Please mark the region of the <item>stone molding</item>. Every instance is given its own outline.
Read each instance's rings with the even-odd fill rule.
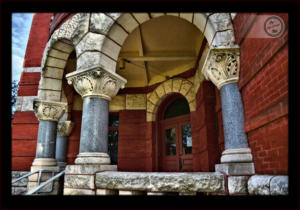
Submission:
[[[62,122],[59,122],[57,128],[57,135],[62,136],[68,136],[70,135],[72,130],[74,126],[74,125],[75,124],[70,121],[66,121]]]
[[[237,148],[235,149],[227,149],[222,152],[221,163],[228,163],[245,162],[253,162],[253,158],[251,153],[251,149],[249,148]]]
[[[107,153],[95,152],[83,152],[78,154],[76,159],[75,160],[75,164],[78,165],[108,165],[111,163],[109,155]]]
[[[216,172],[178,172],[174,173],[166,172],[120,172],[107,171],[96,173],[96,188],[105,189],[117,190],[134,191],[138,190],[140,191],[163,192],[208,192],[225,193],[225,179],[223,174]]]
[[[32,166],[56,166],[57,164],[56,159],[54,158],[35,158],[32,164]]]
[[[227,48],[211,48],[208,54],[204,65],[202,69],[202,72],[205,78],[205,79],[209,80],[214,83],[217,87],[219,89],[223,86],[227,84],[237,82],[239,78],[240,60],[240,50],[238,46],[233,46],[235,47]]]
[[[117,74],[98,67],[93,67],[95,68],[91,68],[73,72],[66,75],[67,81],[68,79],[68,84],[73,85],[75,89],[83,98],[88,97],[92,97],[103,98],[110,101],[116,95],[120,88],[124,88],[127,80]]]
[[[33,109],[38,120],[57,121],[60,119],[67,107],[67,103],[56,102],[43,100],[38,99],[34,99],[33,102]]]

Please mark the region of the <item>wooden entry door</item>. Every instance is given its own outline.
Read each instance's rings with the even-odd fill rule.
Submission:
[[[192,140],[190,120],[190,115],[181,116],[159,121],[161,122],[159,123],[160,131],[160,135],[161,149],[162,147],[161,153],[162,161],[161,165],[162,171],[193,171],[192,156]]]

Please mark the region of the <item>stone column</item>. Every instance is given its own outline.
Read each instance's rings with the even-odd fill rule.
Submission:
[[[68,137],[71,133],[74,123],[73,123],[70,121],[66,121],[62,122],[59,122],[57,128],[56,150],[55,157],[56,157],[57,165],[62,169],[64,169],[66,165],[67,159],[67,153],[68,141]]]
[[[39,121],[38,139],[37,140],[36,157],[32,164],[31,171],[34,171],[38,169],[52,169],[56,172],[60,171],[56,162],[55,156],[56,138],[57,127],[57,123],[59,119],[63,114],[67,106],[66,103],[47,101],[38,99],[34,99],[33,103],[33,107],[35,114]],[[38,174],[35,174],[29,177],[28,190],[29,190],[37,186],[37,182]],[[43,176],[41,177],[41,181],[44,181],[51,177],[49,173],[43,173]],[[49,194],[57,194],[58,186],[57,182],[54,187],[55,190]],[[46,187],[42,189],[47,189],[47,185]]]
[[[97,67],[88,69],[75,71],[66,75],[69,84],[72,84],[76,91],[82,96],[83,100],[82,120],[79,153],[75,161],[75,165],[67,165],[64,184],[64,195],[80,195],[84,194],[89,195],[96,195],[95,182],[95,173],[102,171],[117,171],[117,165],[110,165],[110,158],[108,154],[108,128],[109,102],[117,93],[120,88],[124,88],[126,80],[115,73]]]
[[[216,171],[222,171],[230,175],[236,174],[241,175],[245,175],[254,174],[254,166],[251,151],[248,145],[247,136],[244,130],[244,110],[240,92],[237,84],[239,76],[240,61],[239,58],[239,48],[235,46],[230,48],[214,48],[210,50],[204,67],[202,71],[206,79],[211,80],[220,90],[221,95],[222,113],[225,143],[225,150],[222,154],[221,163],[216,165]]]
[[[120,88],[124,88],[126,81],[125,79],[115,73],[99,68],[91,68],[70,73],[66,75],[69,84],[72,84],[77,92],[82,96],[83,100],[82,123],[80,141],[80,150],[75,162],[77,164],[110,164],[110,159],[108,155],[108,126],[109,106],[109,102],[117,93]]]

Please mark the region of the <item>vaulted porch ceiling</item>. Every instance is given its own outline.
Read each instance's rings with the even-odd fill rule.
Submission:
[[[152,19],[144,23],[138,27],[128,36],[123,45],[119,55],[117,73],[129,80],[125,87],[143,87],[152,85],[156,83],[164,81],[167,77],[171,77],[177,75],[190,69],[195,65],[204,37],[202,33],[193,25],[189,22],[180,18],[172,16],[163,16],[158,18]]]

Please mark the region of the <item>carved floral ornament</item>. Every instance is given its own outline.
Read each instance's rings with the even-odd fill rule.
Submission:
[[[240,59],[239,48],[237,47],[235,48],[215,48],[211,49],[209,53],[203,68],[202,72],[207,80],[211,80],[217,87],[219,89],[226,84],[237,82],[239,78]]]
[[[120,88],[124,88],[127,80],[113,72],[110,72],[98,67],[95,68],[82,70],[81,70],[70,73],[66,75],[67,80],[69,85],[73,85],[75,89],[83,98],[88,97],[94,97],[103,98],[110,101],[112,97],[116,96]]]
[[[57,135],[62,136],[68,136],[70,135],[72,130],[74,126],[74,125],[75,124],[70,121],[66,121],[62,122],[59,122],[57,128]]]
[[[55,102],[42,100],[38,99],[34,99],[33,104],[33,108],[36,116],[39,120],[58,121],[63,114],[66,109],[67,105],[67,103]]]

